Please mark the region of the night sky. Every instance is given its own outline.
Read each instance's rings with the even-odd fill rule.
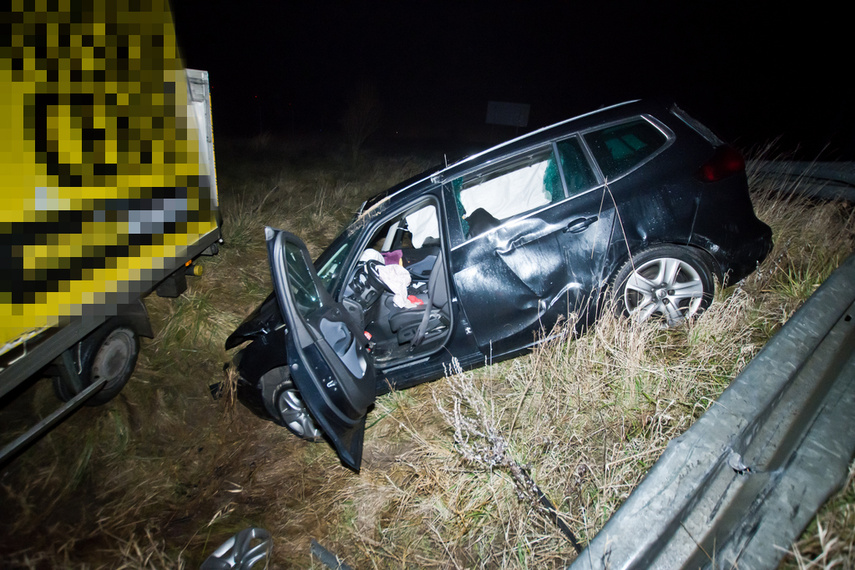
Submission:
[[[484,130],[488,100],[531,104],[529,130],[626,99],[654,96],[670,97],[726,138],[744,147],[778,137],[782,150],[800,149],[802,157],[813,158],[823,147],[831,158],[855,157],[855,84],[851,80],[852,61],[851,27],[840,11],[812,3],[797,10],[715,2],[464,2],[273,2],[205,0],[172,0],[179,42],[187,67],[209,70],[216,132],[223,135],[290,134],[339,131],[344,110],[363,84],[374,88],[381,103],[382,128],[376,138],[462,140]],[[522,132],[503,126],[508,137]]]

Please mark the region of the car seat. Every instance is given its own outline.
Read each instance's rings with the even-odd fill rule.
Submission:
[[[426,292],[414,294],[423,304],[407,308],[401,308],[394,305],[391,296],[387,296],[384,302],[388,311],[388,321],[391,332],[397,336],[398,343],[402,345],[408,343],[414,348],[427,340],[433,340],[439,337],[447,328],[450,323],[449,301],[445,271],[442,254],[438,254],[429,277]]]

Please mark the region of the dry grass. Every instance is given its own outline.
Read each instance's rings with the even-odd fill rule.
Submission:
[[[520,468],[530,473],[583,544],[591,539],[653,464],[669,440],[683,431],[700,415],[760,346],[746,340],[745,322],[735,317],[748,311],[746,295],[737,293],[713,305],[707,315],[681,330],[663,331],[651,324],[628,323],[607,313],[587,335],[551,340],[530,356],[469,373],[457,373],[427,388],[436,404],[433,409],[419,396],[388,395],[377,405],[384,419],[369,433],[366,454],[379,454],[397,430],[397,470],[405,473],[398,480],[383,478],[390,466],[381,464],[378,474],[370,464],[361,476],[372,484],[349,489],[353,502],[374,504],[373,510],[393,517],[386,525],[357,528],[363,538],[384,551],[395,551],[397,546],[408,542],[422,566],[429,566],[429,553],[444,552],[435,567],[562,567],[576,555],[573,546],[559,530],[519,474]]]
[[[841,568],[846,569],[855,567],[855,461],[850,466],[848,479],[843,489],[834,497],[827,504],[817,515],[800,540],[793,545],[782,565],[784,568],[813,569]]]
[[[358,477],[340,466],[330,446],[299,441],[283,429],[257,419],[228,396],[213,401],[207,385],[223,380],[224,338],[271,290],[261,228],[273,224],[305,237],[314,255],[321,251],[364,198],[427,167],[429,161],[411,158],[365,157],[355,169],[344,159],[325,159],[269,137],[246,146],[253,154],[217,141],[225,244],[219,256],[204,261],[206,271],[179,300],[147,299],[157,336],[145,344],[135,376],[116,400],[101,408],[83,409],[0,473],[1,557],[6,568],[195,568],[232,533],[252,525],[268,529],[275,539],[273,567],[321,567],[308,556],[313,537],[355,568],[562,568],[576,553],[520,474],[528,472],[582,543],[591,539],[655,461],[669,440],[690,426],[828,274],[854,249],[853,206],[813,202],[753,184],[755,210],[775,231],[776,248],[753,276],[717,293],[715,303],[701,317],[683,327],[667,331],[606,316],[584,335],[558,335],[529,356],[467,373],[451,371],[447,380],[383,396],[369,415],[362,472]],[[847,488],[830,502],[784,562],[791,567],[855,567],[855,491],[851,476]],[[51,388],[42,382],[20,404],[35,416],[50,408]]]

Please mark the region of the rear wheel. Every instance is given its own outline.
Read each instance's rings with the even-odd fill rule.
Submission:
[[[72,348],[74,364],[83,388],[106,378],[103,388],[86,401],[87,405],[94,406],[101,405],[113,399],[122,389],[133,373],[139,352],[139,339],[135,331],[127,325],[120,321],[106,324],[95,331]],[[61,376],[53,376],[53,388],[58,398],[63,401],[69,401],[78,393],[65,382]]]
[[[617,311],[640,321],[651,319],[661,322],[663,326],[675,326],[701,312],[710,304],[714,291],[714,274],[703,255],[691,248],[672,245],[654,246],[640,253],[624,264],[618,272],[613,283],[616,299]]]

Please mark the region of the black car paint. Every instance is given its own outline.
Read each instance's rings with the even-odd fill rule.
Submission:
[[[365,417],[375,398],[375,372],[373,364],[366,356],[366,340],[362,331],[355,328],[344,307],[328,294],[317,275],[307,271],[302,281],[291,271],[293,267],[312,268],[312,263],[307,248],[296,236],[284,231],[265,228],[270,266],[280,313],[283,317],[285,342],[281,347],[285,353],[291,378],[316,422],[330,438],[344,464],[358,471],[361,461]],[[302,306],[296,291],[310,289],[318,295],[306,298],[310,306]]]
[[[456,289],[463,305],[479,349],[486,355],[501,356],[534,342],[533,331],[554,321],[560,316],[584,307],[592,293],[598,290],[602,275],[601,259],[611,234],[614,210],[608,203],[600,207],[601,200],[595,191],[583,196],[551,205],[533,216],[524,217],[504,224],[497,229],[468,240],[452,250],[451,266]]]
[[[275,293],[271,293],[244,321],[228,338],[225,345],[227,350],[234,348],[245,342],[251,342],[236,355],[232,365],[240,371],[237,388],[242,403],[259,416],[268,418],[280,425],[284,425],[273,407],[281,387],[274,377],[264,375],[269,370],[287,366],[286,352],[280,348],[285,345],[284,326]],[[254,380],[252,386],[248,379]]]
[[[599,297],[629,255],[661,243],[688,246],[701,250],[718,278],[726,275],[731,284],[753,271],[771,248],[771,230],[754,216],[743,171],[716,182],[704,182],[694,175],[717,152],[709,141],[658,103],[634,102],[579,117],[517,139],[448,167],[408,181],[369,200],[349,227],[314,262],[319,269],[355,231],[362,234],[328,291],[338,301],[372,232],[390,216],[419,201],[430,200],[436,204],[442,236],[441,245],[448,266],[451,325],[445,344],[433,353],[377,366],[376,395],[443,377],[452,358],[456,358],[465,370],[521,354],[558,320],[576,311],[581,327],[592,320]],[[457,217],[450,182],[469,172],[578,133],[641,115],[662,129],[668,143],[640,165],[609,181],[597,170],[600,184],[584,192],[519,216],[485,233],[467,239]],[[254,412],[276,422],[275,395],[278,385],[264,372],[287,364],[287,350],[279,303],[273,294],[227,339],[227,349],[252,340],[234,359],[239,372],[238,396]]]

